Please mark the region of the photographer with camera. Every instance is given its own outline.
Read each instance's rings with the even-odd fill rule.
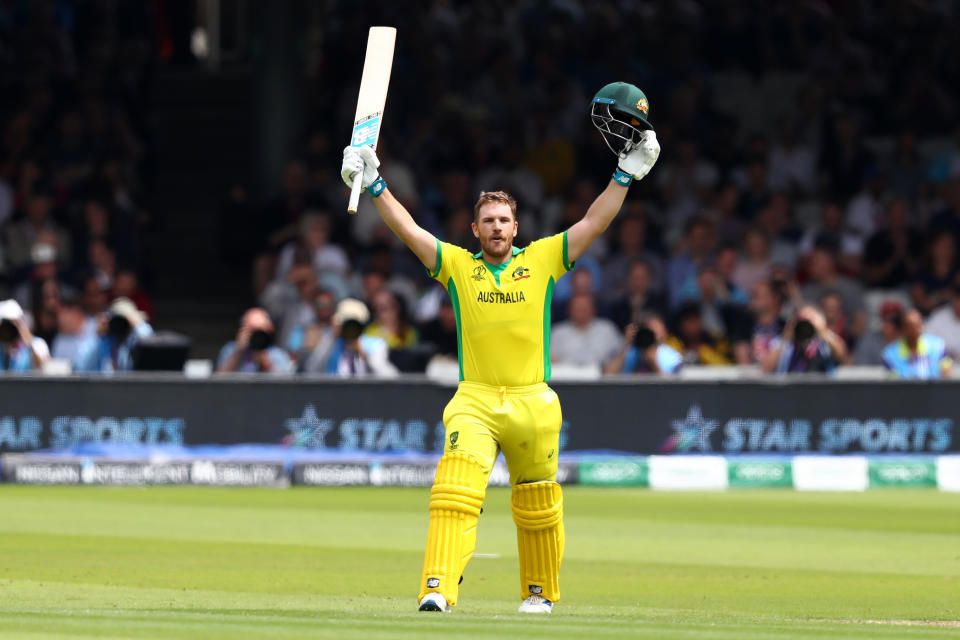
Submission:
[[[100,316],[98,330],[100,336],[96,369],[102,372],[129,371],[133,370],[133,360],[132,353],[135,346],[141,339],[153,335],[153,330],[143,314],[129,298],[118,297],[111,304],[106,314]]]
[[[23,311],[19,304],[13,298],[0,302],[0,370],[5,371],[23,372],[40,369],[49,357],[49,350],[45,341],[41,338],[33,336],[25,320]]]
[[[224,345],[218,357],[217,372],[268,373],[283,374],[292,373],[292,361],[284,350],[274,345],[275,327],[268,314],[263,308],[255,307],[246,311],[242,317],[240,327],[234,340]]]
[[[667,339],[667,331],[664,322],[658,315],[651,313],[639,314],[635,322],[626,326],[624,344],[616,355],[608,362],[604,369],[605,374],[651,373],[665,375],[677,373],[682,365],[683,361],[681,354],[663,342]]]
[[[847,348],[842,338],[828,328],[825,317],[819,310],[808,305],[801,308],[787,323],[781,336],[774,340],[769,351],[761,362],[762,369],[768,373],[832,373],[840,362],[846,361]]]
[[[321,341],[304,360],[303,371],[311,373],[323,373],[347,377],[354,377],[367,375],[394,376],[398,373],[397,369],[389,360],[389,349],[385,339],[378,336],[364,335],[364,328],[370,320],[370,312],[366,305],[359,300],[348,298],[339,302],[333,317],[333,332],[331,340]]]

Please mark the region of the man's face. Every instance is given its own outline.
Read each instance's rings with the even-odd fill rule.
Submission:
[[[594,307],[592,299],[588,296],[584,295],[577,295],[572,298],[570,302],[569,312],[571,321],[576,325],[582,327],[587,325],[594,319]]]
[[[774,294],[769,284],[765,282],[759,282],[752,287],[749,306],[752,311],[757,314],[761,314],[769,312],[774,308],[776,301]]]
[[[479,211],[476,220],[472,225],[473,233],[480,241],[483,251],[492,258],[503,259],[510,255],[513,241],[516,235],[518,225],[509,206],[504,203],[489,203],[482,206]]]
[[[636,263],[631,266],[628,274],[627,287],[631,293],[644,294],[648,291],[651,285],[651,274],[648,266],[643,263]]]
[[[915,311],[911,311],[906,313],[903,319],[903,324],[902,333],[904,338],[910,342],[914,342],[921,336],[923,329],[923,319],[919,312]]]

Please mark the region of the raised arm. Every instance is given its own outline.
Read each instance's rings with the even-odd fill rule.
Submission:
[[[647,130],[639,145],[626,153],[619,154],[618,168],[606,188],[591,205],[583,218],[569,228],[567,232],[567,242],[569,261],[574,261],[582,255],[594,240],[606,230],[621,208],[630,185],[634,179],[639,180],[646,176],[659,156],[660,148],[654,130]]]
[[[418,225],[408,211],[390,192],[378,171],[380,162],[370,147],[346,147],[344,151],[344,160],[341,174],[348,186],[352,185],[353,175],[358,171],[363,171],[362,187],[373,197],[373,202],[385,223],[431,272],[435,271],[437,256],[437,240],[435,236]]]

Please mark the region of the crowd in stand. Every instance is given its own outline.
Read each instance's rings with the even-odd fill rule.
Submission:
[[[0,368],[13,371],[36,368],[51,356],[72,362],[73,371],[110,371],[129,368],[129,349],[137,335],[149,334],[152,302],[140,285],[150,266],[143,261],[143,235],[148,219],[141,198],[149,155],[144,117],[145,83],[154,60],[151,26],[143,6],[117,7],[64,1],[60,2],[0,2],[0,300]]]
[[[591,93],[611,79],[630,78],[651,96],[651,118],[664,151],[649,178],[634,186],[617,221],[556,287],[553,303],[552,361],[609,373],[674,372],[684,366],[752,365],[765,372],[830,371],[849,364],[884,366],[901,376],[933,377],[949,371],[949,358],[960,353],[960,282],[957,278],[960,217],[960,102],[950,88],[960,79],[956,8],[950,3],[642,3],[611,6],[572,1],[485,7],[442,2],[404,13],[383,7],[392,23],[431,34],[399,44],[393,84],[418,90],[391,92],[389,121],[378,153],[388,185],[422,225],[445,241],[475,249],[471,228],[473,201],[480,190],[506,189],[519,199],[519,244],[562,230],[578,219],[609,178],[615,162],[586,117]],[[324,126],[318,126],[283,176],[283,194],[264,211],[259,224],[272,230],[252,252],[255,294],[275,325],[275,341],[298,371],[421,370],[433,351],[455,357],[455,322],[442,290],[381,222],[368,200],[354,218],[341,215],[345,194],[336,174],[337,149]],[[328,61],[312,110],[348,130],[356,79],[333,59],[363,46],[350,19],[329,28],[317,58]],[[361,343],[337,347],[337,302],[355,298],[364,301],[370,316],[362,335],[390,355],[364,367],[355,360]],[[722,104],[750,104],[749,85],[739,100],[720,94],[722,73],[738,72],[760,87],[765,77],[789,78],[789,92],[763,98],[765,119],[757,122]],[[498,30],[476,29],[496,11]]]
[[[752,365],[765,372],[831,371],[843,365],[883,365],[900,376],[932,377],[945,373],[960,350],[960,99],[960,17],[954,2],[590,3],[581,0],[472,3],[438,1],[420,4],[372,2],[377,15],[400,30],[386,125],[378,152],[389,188],[428,230],[448,242],[475,249],[470,225],[478,192],[504,188],[519,200],[519,246],[576,222],[609,179],[616,162],[588,121],[589,97],[611,80],[628,80],[645,90],[663,152],[651,175],[634,185],[616,222],[554,289],[552,361],[607,373],[676,372],[685,366]],[[88,4],[0,2],[0,220],[2,285],[23,310],[23,328],[50,343],[83,327],[101,355],[75,367],[122,368],[117,346],[105,345],[110,315],[125,317],[132,328],[151,319],[150,300],[138,284],[150,274],[141,249],[147,216],[140,201],[149,157],[141,102],[143,81],[157,57],[137,12],[114,8],[106,21]],[[390,375],[456,360],[456,318],[444,291],[381,222],[366,196],[356,217],[342,214],[346,197],[338,172],[339,142],[350,128],[359,72],[344,60],[362,60],[367,11],[345,11],[334,1],[313,16],[305,63],[312,121],[299,154],[286,165],[277,197],[253,205],[243,184],[230,191],[222,210],[221,257],[251,276],[254,303],[218,359],[218,370]],[[771,77],[783,80],[779,94],[759,91]],[[736,95],[725,93],[730,76],[742,80]],[[15,344],[30,343],[18,323]]]

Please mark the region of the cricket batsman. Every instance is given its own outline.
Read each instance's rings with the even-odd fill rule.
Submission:
[[[394,198],[378,171],[379,161],[370,146],[345,148],[341,175],[349,187],[358,171],[383,220],[448,291],[456,314],[460,381],[456,393],[443,412],[446,440],[431,492],[429,524],[419,598],[419,611],[448,611],[457,604],[459,583],[475,548],[478,522],[491,469],[501,450],[507,463],[512,487],[511,510],[517,529],[520,575],[520,612],[549,613],[560,597],[559,573],[564,547],[562,487],[556,482],[561,410],[557,395],[547,384],[551,374],[550,350],[551,300],[556,281],[573,268],[576,260],[610,224],[620,209],[631,183],[648,175],[661,150],[648,119],[649,104],[643,92],[628,83],[613,83],[602,88],[592,100],[591,119],[619,160],[611,181],[578,222],[563,232],[519,248],[513,244],[518,228],[516,200],[504,191],[482,192],[474,208],[473,233],[481,245],[477,253],[441,241],[419,226],[408,211]]]

